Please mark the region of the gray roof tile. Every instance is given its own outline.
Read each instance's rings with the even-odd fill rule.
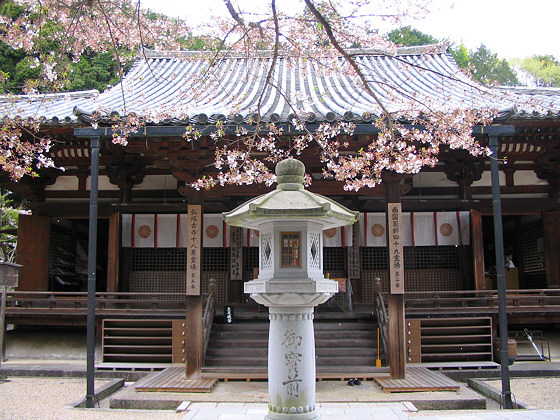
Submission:
[[[368,114],[380,114],[380,108],[373,98],[361,87],[360,82],[347,71],[334,70],[330,72],[315,71],[312,61],[291,57],[279,57],[270,84],[266,85],[266,75],[272,59],[269,53],[263,52],[257,57],[248,59],[238,56],[230,56],[212,61],[208,53],[183,52],[174,54],[148,54],[147,60],[138,60],[121,83],[100,94],[95,91],[42,95],[0,97],[0,114],[43,117],[52,122],[78,122],[74,109],[87,121],[88,115],[97,110],[107,116],[114,110],[120,115],[136,113],[152,123],[167,124],[182,124],[208,121],[212,123],[223,117],[232,122],[246,122],[259,109],[265,121],[287,122],[293,113],[309,121],[339,120],[368,121]],[[438,110],[447,111],[457,108],[491,106],[500,109],[517,106],[516,116],[522,118],[560,118],[560,89],[490,88],[476,84],[461,72],[448,54],[423,48],[404,48],[395,57],[369,52],[356,52],[356,60],[376,95],[390,111],[402,111],[408,109],[411,101],[430,103]],[[526,101],[537,98],[543,101],[540,109]]]

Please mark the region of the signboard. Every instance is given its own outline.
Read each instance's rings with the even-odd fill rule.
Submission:
[[[403,243],[402,220],[402,209],[400,203],[388,203],[387,219],[388,232],[387,232],[389,255],[389,269],[390,291],[391,294],[404,294],[404,266]]]
[[[233,227],[230,229],[231,235],[230,245],[231,247],[231,259],[230,276],[230,280],[242,280],[242,269],[241,271],[242,263],[242,228],[237,227]]]
[[[18,275],[19,269],[21,265],[5,262],[0,262],[0,287],[18,287]]]
[[[202,239],[201,235],[202,217],[202,210],[201,205],[188,205],[187,223],[188,227],[187,234],[187,274],[186,295],[191,296],[200,296],[200,291],[201,256]]]
[[[348,247],[348,277],[354,279],[360,279],[360,242],[359,233],[360,235],[359,223],[354,223],[351,230],[352,234],[352,245]]]

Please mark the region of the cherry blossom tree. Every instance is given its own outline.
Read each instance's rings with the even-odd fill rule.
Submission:
[[[196,188],[207,188],[217,185],[274,181],[269,166],[288,155],[297,156],[309,147],[318,147],[324,168],[324,175],[344,182],[347,190],[377,186],[384,170],[415,174],[425,165],[435,166],[440,148],[444,145],[467,150],[474,155],[487,154],[488,150],[477,142],[471,133],[474,125],[491,123],[496,111],[492,109],[472,109],[467,106],[442,112],[423,98],[411,98],[401,110],[389,109],[372,87],[375,81],[368,79],[355,57],[372,50],[389,55],[396,54],[396,46],[378,33],[376,29],[381,24],[401,25],[404,20],[428,14],[427,2],[419,0],[397,0],[390,2],[376,0],[328,1],[302,0],[300,13],[291,14],[282,8],[283,1],[269,0],[263,11],[243,10],[232,0],[223,0],[227,17],[214,18],[204,26],[204,35],[209,41],[202,46],[209,61],[234,51],[248,58],[267,51],[271,58],[265,82],[272,85],[274,69],[279,56],[309,62],[316,73],[343,72],[352,78],[377,105],[372,123],[379,132],[365,149],[343,153],[349,145],[340,139],[342,134],[352,134],[355,125],[347,122],[323,123],[311,131],[303,118],[296,117],[291,122],[302,134],[293,139],[290,147],[279,147],[282,126],[261,120],[259,111],[264,98],[260,98],[253,122],[254,130],[238,132],[232,139],[219,120],[211,136],[216,145],[215,167],[219,172],[215,176],[202,178],[191,185]],[[34,54],[44,80],[53,89],[62,88],[68,59],[76,61],[89,49],[102,52],[111,51],[120,62],[122,50],[134,52],[142,60],[145,47],[166,52],[181,49],[193,31],[183,21],[166,17],[143,9],[140,1],[122,0],[14,0],[27,10],[15,19],[4,18],[0,23],[0,40]],[[33,175],[38,167],[54,165],[47,155],[50,142],[37,134],[41,121],[5,118],[0,139],[0,165],[16,179],[24,175]],[[139,116],[127,115],[114,121],[114,142],[126,145],[130,134],[148,121],[157,121],[182,110],[167,109],[165,113]],[[57,45],[62,55],[46,54],[42,49],[42,41],[47,33]],[[195,126],[186,126],[184,141],[195,141],[201,134]],[[201,86],[211,78],[210,70],[201,76]],[[53,32],[50,24],[55,21],[59,30]],[[297,105],[292,104],[294,115],[298,115]],[[480,94],[485,96],[489,92],[481,88]],[[473,82],[469,89],[480,89]],[[260,152],[257,159],[253,152]]]

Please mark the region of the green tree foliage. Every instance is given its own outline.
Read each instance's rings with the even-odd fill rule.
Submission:
[[[469,67],[470,55],[467,49],[463,44],[459,44],[461,45],[451,47],[449,50],[457,64],[460,68],[465,69]]]
[[[36,56],[28,55],[21,49],[14,49],[0,42],[0,93],[12,93],[19,94],[39,86],[38,79],[41,75],[35,63],[39,57],[58,57],[56,68],[57,72],[64,75],[65,82],[61,90],[70,91],[96,89],[101,92],[117,83],[121,74],[127,71],[135,58],[137,52],[123,49],[119,49],[119,60],[117,61],[113,52],[99,52],[90,50],[80,56],[79,60],[74,60],[72,56],[67,54],[60,60],[63,47],[53,36],[48,36],[63,30],[56,22],[49,22],[41,28],[42,34]],[[178,40],[183,50],[212,50],[217,48],[219,41],[211,37],[189,35]],[[14,4],[12,0],[8,0],[1,3],[0,14],[14,20],[21,14],[27,11],[21,6]],[[38,87],[39,91],[48,91],[48,87]],[[147,17],[154,19],[159,15],[154,13]],[[119,62],[122,68],[119,72]]]
[[[68,83],[67,90],[74,91],[81,90],[96,89],[101,92],[108,87],[117,83],[119,79],[118,70],[118,62],[114,59],[114,55],[108,52],[102,53],[89,52],[91,53],[81,55],[80,60],[69,67],[68,76],[67,75]],[[130,65],[131,59],[125,59],[126,67]]]
[[[512,86],[520,84],[514,71],[506,60],[498,58],[497,54],[493,53],[484,46],[482,43],[478,49],[470,54],[469,64],[471,68],[472,76],[474,79],[484,84]]]
[[[423,45],[436,44],[440,42],[439,40],[435,38],[416,29],[411,28],[411,26],[406,26],[392,31],[387,34],[387,38],[391,41],[398,45],[407,46],[419,46]]]
[[[520,68],[534,77],[537,85],[541,87],[560,87],[560,64],[552,55],[537,55],[526,58],[520,62]]]
[[[17,240],[17,230],[19,214],[21,206],[9,191],[0,190],[0,261],[11,262],[15,261],[15,255]]]
[[[519,84],[518,80],[515,73],[506,60],[502,59],[482,45],[475,51],[468,51],[465,46],[462,44],[458,46],[450,46],[449,51],[454,58],[459,67],[468,71],[475,80],[483,84],[496,85],[515,85]],[[427,45],[440,43],[441,41],[430,35],[407,26],[392,31],[387,34],[387,38],[398,45],[409,46]]]

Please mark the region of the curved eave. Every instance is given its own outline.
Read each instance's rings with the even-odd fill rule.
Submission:
[[[358,212],[347,209],[329,198],[303,190],[289,191],[283,191],[278,189],[250,200],[233,210],[223,214],[224,220],[229,224],[233,226],[256,229],[271,219],[278,220],[313,220],[321,223],[324,229],[352,224],[358,219]],[[287,193],[293,198],[296,194],[301,196],[300,206],[295,207],[271,206],[274,201],[279,201],[285,205],[285,200],[278,196]]]

